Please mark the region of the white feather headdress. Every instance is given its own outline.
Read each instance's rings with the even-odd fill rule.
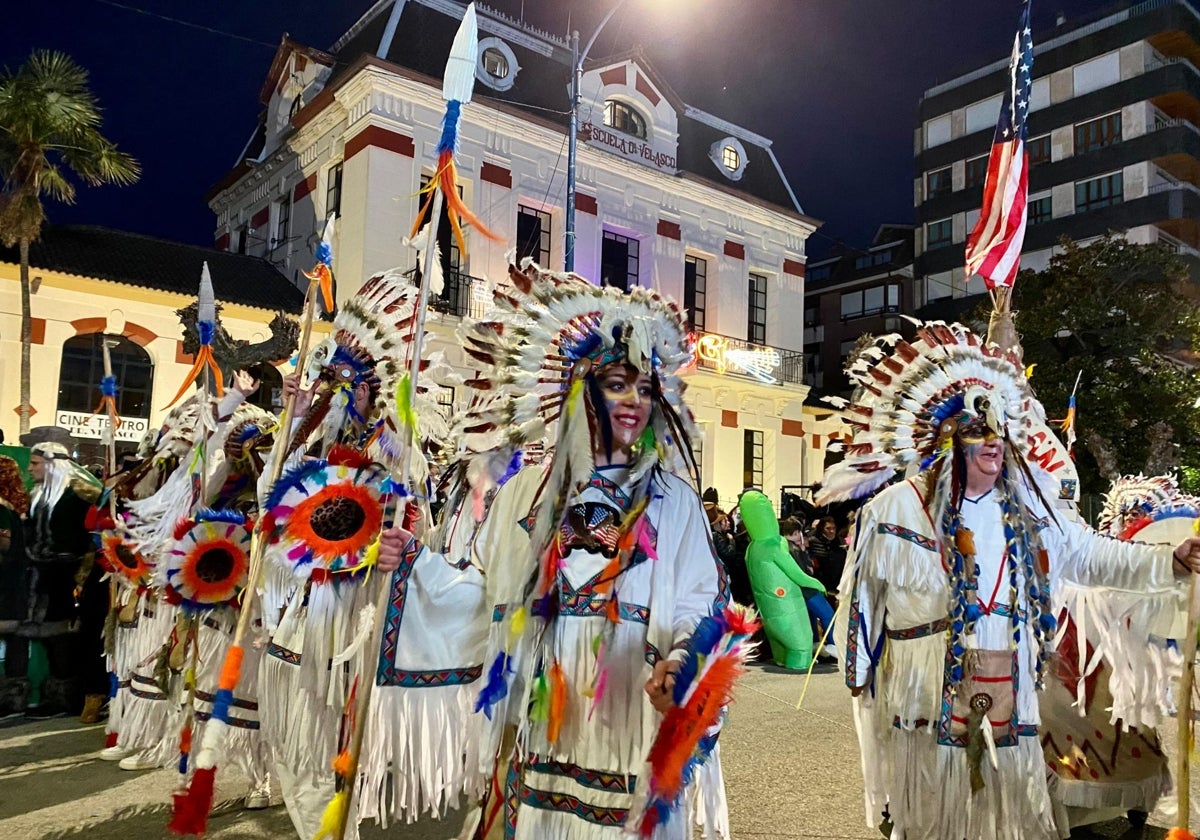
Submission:
[[[1028,428],[1038,416],[1039,407],[1028,385],[1019,358],[983,341],[961,324],[918,323],[917,337],[911,344],[896,334],[880,338],[872,352],[864,353],[847,372],[854,383],[864,389],[864,397],[847,408],[853,439],[845,448],[846,458],[826,471],[817,504],[867,497],[885,485],[896,473],[914,465],[924,465],[937,455],[945,421],[967,419],[984,422],[1022,448]]]

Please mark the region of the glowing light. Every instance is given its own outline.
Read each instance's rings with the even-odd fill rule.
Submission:
[[[778,350],[769,347],[731,348],[728,339],[722,336],[711,334],[703,334],[695,342],[694,353],[696,360],[714,367],[719,374],[724,374],[730,371],[747,375],[765,384],[775,384],[779,381],[771,374],[782,365],[782,357]]]

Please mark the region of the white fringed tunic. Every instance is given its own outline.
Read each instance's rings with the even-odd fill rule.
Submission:
[[[639,793],[644,789],[644,761],[660,721],[643,691],[655,661],[675,656],[700,619],[725,602],[724,574],[715,556],[701,502],[690,485],[665,472],[652,479],[647,514],[653,552],[638,550],[613,587],[621,620],[614,628],[607,620],[608,596],[594,589],[609,558],[577,547],[567,551],[556,580],[558,614],[539,635],[540,620],[529,617],[522,635],[511,632],[513,614],[525,603],[528,584],[537,571],[529,540],[535,499],[543,478],[542,468],[526,468],[500,490],[474,543],[475,567],[446,571],[461,564],[424,550],[396,575],[422,581],[417,608],[397,616],[394,603],[386,626],[398,628],[390,646],[386,636],[380,678],[396,655],[421,658],[422,669],[394,668],[387,677],[395,688],[415,671],[472,672],[471,688],[466,695],[449,691],[441,704],[399,700],[396,691],[378,691],[389,712],[421,712],[404,720],[392,718],[394,750],[408,749],[410,778],[396,781],[411,795],[419,783],[435,804],[448,785],[432,786],[425,780],[436,777],[468,791],[496,785],[505,803],[500,815],[508,837],[565,840],[620,837],[626,821],[637,819]],[[723,788],[715,755],[684,811],[655,833],[657,838],[690,838],[690,823],[701,822],[712,836],[727,833]],[[530,693],[539,667],[548,669],[555,660],[564,672],[568,696],[561,732],[555,744],[548,741],[546,723],[528,719]],[[635,502],[625,468],[601,468],[569,504],[606,505],[622,519]],[[511,657],[505,697],[491,707],[491,718],[472,711],[473,701],[487,681],[489,667],[505,649]],[[595,643],[601,635],[608,639],[606,686],[596,708],[586,693],[597,680]],[[365,799],[379,798],[383,755],[366,772]],[[494,760],[506,727],[517,730],[517,751]],[[418,735],[430,719],[446,740],[434,744]],[[475,765],[457,769],[460,754]],[[406,686],[409,692],[449,690]],[[423,761],[426,777],[414,776]],[[692,809],[698,795],[702,809]]]
[[[1027,585],[1019,575],[1016,603],[1012,603],[1001,503],[998,491],[963,503],[962,522],[974,532],[979,602],[987,611],[968,640],[968,650],[1012,655],[1011,672],[991,676],[993,697],[1011,693],[1012,715],[999,722],[990,710],[996,766],[985,752],[981,765],[984,787],[973,794],[962,719],[953,720],[947,651],[951,593],[935,529],[911,480],[885,489],[862,512],[841,591],[851,594],[848,617],[840,620],[847,684],[866,687],[854,704],[863,760],[867,823],[874,828],[886,817],[893,823],[892,840],[1037,840],[1066,836],[1067,826],[1051,794],[1038,735],[1039,716],[1035,680],[1036,651],[1027,615]],[[1052,517],[1044,512],[1030,516],[1049,555],[1051,586],[1066,579],[1080,586],[1104,586],[1159,595],[1172,589],[1171,549],[1124,543],[1100,535],[1059,512]],[[1019,638],[1014,645],[1013,610],[1019,617]]]

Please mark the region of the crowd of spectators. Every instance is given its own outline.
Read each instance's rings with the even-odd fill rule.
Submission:
[[[846,560],[849,540],[856,514],[853,510],[841,524],[831,515],[813,517],[811,523],[805,516],[795,514],[779,519],[780,531],[794,560],[803,571],[821,582],[825,589],[824,593],[816,589],[804,589],[803,593],[813,630],[814,648],[818,653],[818,662],[833,662],[832,646],[816,644],[821,640],[832,641],[831,627],[838,605],[839,587]],[[704,508],[711,528],[714,548],[726,569],[731,599],[751,607],[755,602],[745,558],[749,540],[745,528],[737,517],[735,505],[728,512],[721,508],[717,491],[710,487],[703,495]]]

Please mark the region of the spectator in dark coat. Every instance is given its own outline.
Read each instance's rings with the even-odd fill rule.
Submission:
[[[827,516],[820,519],[813,534],[808,543],[808,553],[814,568],[814,576],[823,583],[829,593],[837,593],[846,558],[846,548],[843,541],[838,538],[838,527],[833,517]]]

